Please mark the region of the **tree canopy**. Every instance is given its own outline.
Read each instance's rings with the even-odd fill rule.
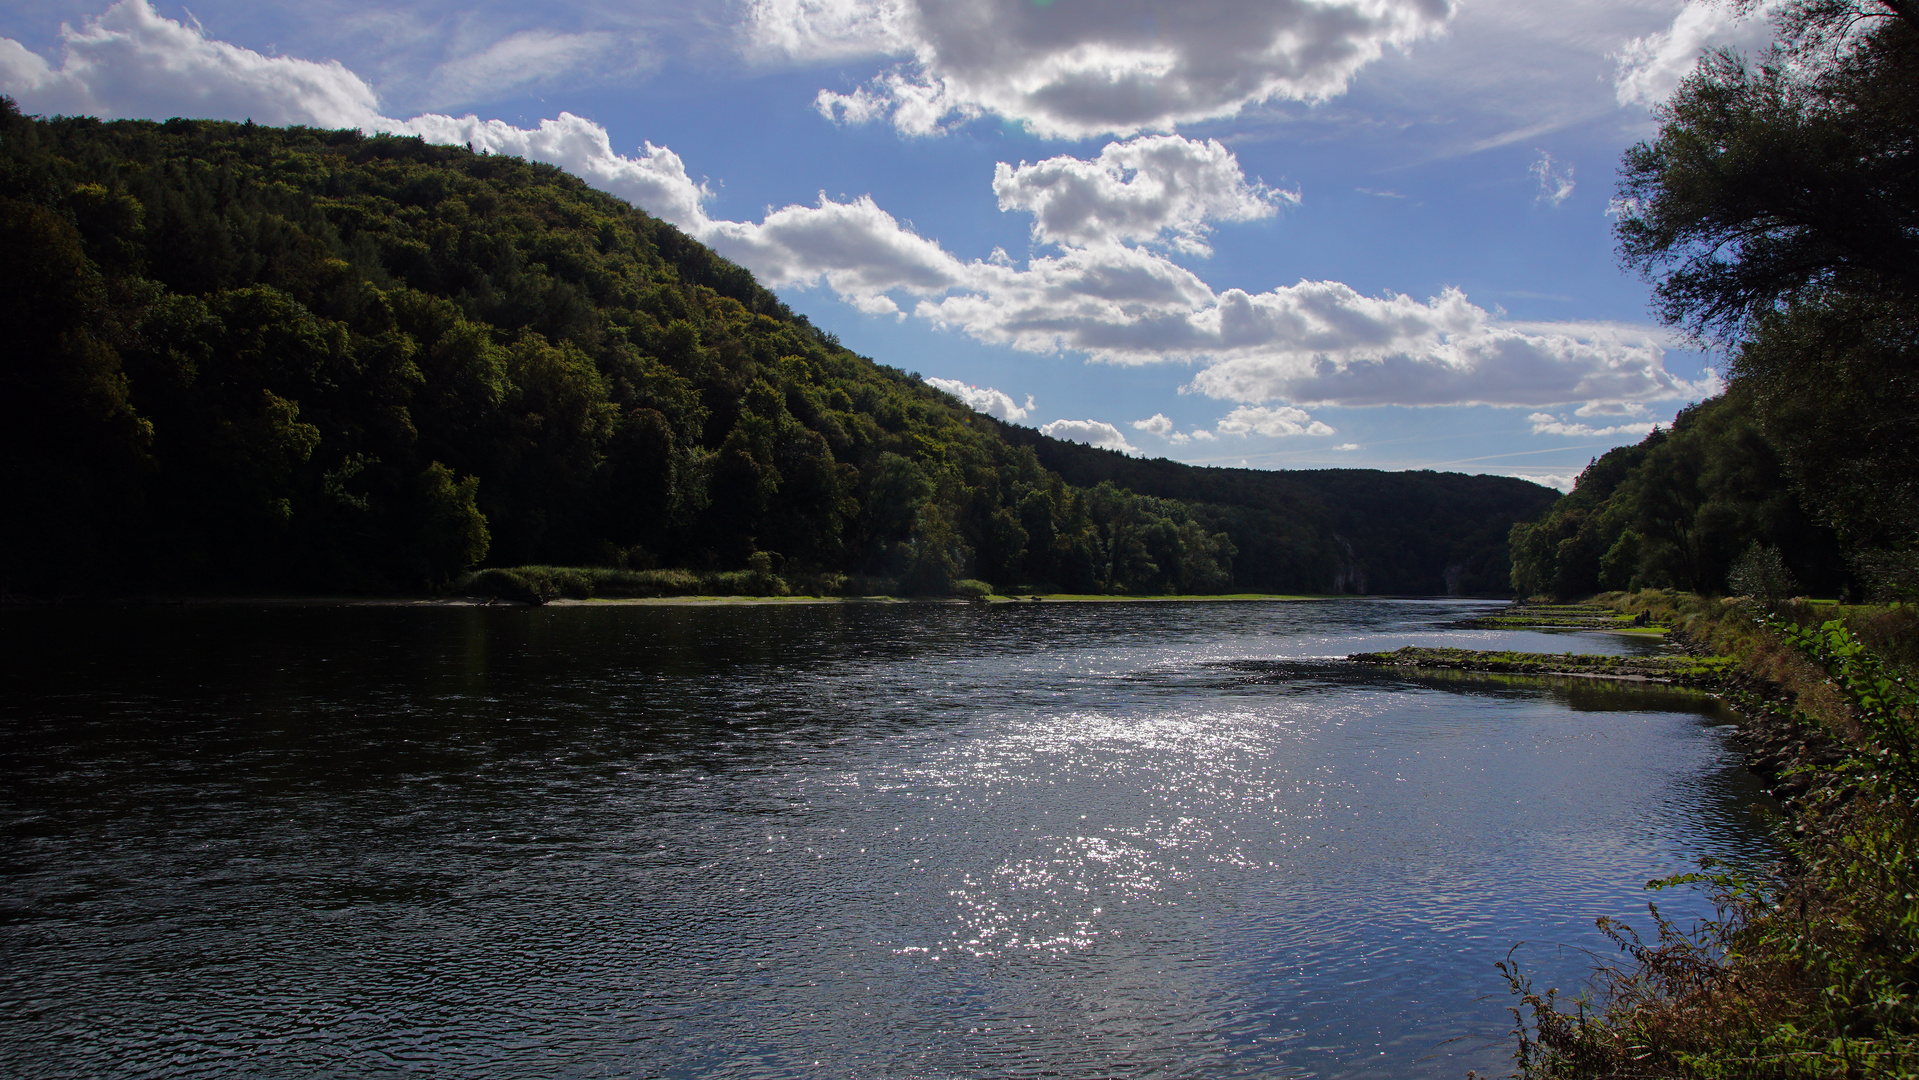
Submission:
[[[748,274],[672,228],[552,167],[404,138],[215,122],[30,119],[0,98],[0,382],[0,593],[199,589],[420,590],[476,566],[559,565],[865,575],[879,588],[941,593],[957,579],[1085,592],[1354,591],[1499,591],[1507,574],[1499,535],[1551,495],[1521,481],[1423,474],[1392,481],[1429,505],[1456,500],[1466,510],[1432,517],[1433,535],[1376,507],[1377,480],[1361,472],[1306,499],[1272,501],[1210,480],[1138,490],[1125,475],[1064,477],[1041,461],[1070,453],[1035,431],[1019,438],[908,372],[859,357],[794,313]],[[1155,464],[1199,481],[1224,471]]]
[[[1919,25],[1902,4],[1873,0],[1816,0],[1790,6],[1781,18],[1782,41],[1755,62],[1728,51],[1708,56],[1658,111],[1659,137],[1628,150],[1623,161],[1618,232],[1624,261],[1653,278],[1661,317],[1702,336],[1734,342],[1763,319],[1811,293],[1833,291],[1909,304],[1919,293],[1919,157],[1914,156],[1919,100]]]
[[[1660,317],[1729,353],[1727,397],[1683,415],[1670,431],[1598,460],[1546,519],[1514,530],[1514,582],[1519,591],[1568,595],[1640,582],[1714,591],[1727,587],[1731,560],[1755,543],[1784,559],[1808,587],[1912,595],[1919,582],[1919,179],[1919,15],[1906,0],[1799,0],[1778,11],[1779,44],[1752,61],[1725,51],[1706,58],[1659,111],[1659,136],[1628,151],[1623,162],[1618,231],[1622,258],[1652,279]]]

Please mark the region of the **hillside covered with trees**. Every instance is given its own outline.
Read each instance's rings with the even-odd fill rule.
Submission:
[[[534,564],[856,575],[898,592],[945,592],[956,579],[1083,592],[1502,592],[1509,574],[1502,539],[1513,521],[1536,514],[1553,494],[1518,480],[1423,473],[1256,473],[1122,459],[998,424],[903,372],[851,354],[729,263],[669,226],[550,167],[402,138],[217,122],[32,119],[0,104],[0,438],[0,591],[12,595],[180,590],[421,591],[476,567]]]
[[[1622,257],[1654,284],[1655,308],[1667,323],[1726,352],[1729,392],[1682,415],[1670,430],[1598,459],[1547,516],[1513,530],[1514,585],[1521,594],[1573,595],[1643,586],[1749,593],[1757,573],[1816,593],[1919,597],[1919,145],[1919,15],[1906,5],[1869,0],[1801,0],[1778,8],[1781,45],[1755,62],[1728,51],[1707,57],[1661,111],[1659,136],[1630,150],[1623,163],[1618,232]]]

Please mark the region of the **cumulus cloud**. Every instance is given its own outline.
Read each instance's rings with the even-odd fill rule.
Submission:
[[[1763,49],[1775,39],[1769,17],[1780,5],[1780,0],[1768,0],[1743,13],[1721,0],[1689,0],[1665,30],[1632,39],[1613,57],[1617,65],[1614,80],[1616,101],[1622,106],[1638,105],[1650,108],[1666,100],[1705,53],[1728,47],[1743,51]]]
[[[358,125],[367,130],[420,136],[430,142],[454,145],[470,143],[476,151],[516,155],[561,166],[596,187],[631,201],[659,217],[695,234],[711,225],[702,205],[709,191],[689,176],[681,159],[669,149],[644,143],[636,159],[615,152],[604,126],[564,111],[557,118],[542,120],[537,128],[520,128],[499,120],[482,120],[471,114],[459,118],[429,113],[403,121],[384,117]]]
[[[1192,380],[1191,389],[1219,398],[1250,402],[1280,400],[1302,405],[1541,405],[1579,401],[1642,401],[1707,396],[1717,380],[1687,381],[1665,370],[1661,334],[1645,328],[1607,324],[1501,322],[1453,288],[1423,303],[1404,295],[1365,297],[1342,283],[1306,282],[1256,295],[1228,289],[1212,308],[1184,319],[1189,338],[1179,346],[1188,355],[1205,355],[1211,362]]]
[[[994,388],[981,388],[956,380],[928,377],[924,382],[957,398],[976,411],[987,414],[1008,422],[1018,422],[1026,419],[1035,406],[1032,395],[1027,395],[1025,405],[1019,405],[1012,396]]]
[[[1240,436],[1257,435],[1272,437],[1288,437],[1302,435],[1321,436],[1335,434],[1334,429],[1320,421],[1314,420],[1303,410],[1287,406],[1271,407],[1243,406],[1233,410],[1215,425],[1220,433]]]
[[[1320,101],[1341,93],[1354,75],[1389,48],[1404,48],[1443,29],[1452,14],[1452,0],[1291,0],[1274,4],[1241,0],[1194,0],[1172,5],[1126,0],[1096,3],[1036,3],[1031,0],[753,0],[748,25],[751,52],[782,54],[802,61],[868,55],[902,56],[902,64],[848,95],[823,90],[818,101],[824,113],[855,123],[887,117],[905,134],[931,134],[950,121],[989,113],[1015,121],[1041,136],[1071,138],[1170,130],[1180,123],[1231,116],[1251,105],[1274,100]]]
[[[1540,151],[1540,156],[1529,169],[1537,182],[1536,202],[1545,203],[1557,207],[1573,194],[1575,187],[1573,166],[1559,164],[1548,152]]]
[[[704,209],[710,193],[672,150],[645,143],[633,157],[615,151],[603,126],[567,112],[527,129],[496,120],[429,114],[403,120],[383,116],[370,86],[339,65],[268,56],[206,38],[199,30],[161,17],[143,0],[123,0],[83,27],[65,30],[65,58],[58,69],[11,40],[0,39],[0,79],[29,111],[90,111],[111,116],[193,115],[383,130],[553,163],[677,225],[777,286],[826,287],[866,312],[903,316],[902,298],[917,316],[978,339],[1032,352],[1072,352],[1115,364],[1183,362],[1200,366],[1187,389],[1249,406],[1280,402],[1282,408],[1229,415],[1219,434],[1315,432],[1309,416],[1289,421],[1283,410],[1327,404],[1496,405],[1538,408],[1699,398],[1717,391],[1717,375],[1689,382],[1664,370],[1662,338],[1643,327],[1503,322],[1452,288],[1423,302],[1397,293],[1367,297],[1338,282],[1309,281],[1256,293],[1234,288],[1219,293],[1157,246],[1198,246],[1208,222],[1267,214],[1288,196],[1247,181],[1233,156],[1216,142],[1147,137],[1113,145],[1091,160],[1062,157],[1000,170],[995,186],[1007,207],[1034,214],[1034,235],[1058,250],[1020,265],[1004,253],[966,261],[902,223],[868,197],[772,209],[759,222],[714,220]],[[828,10],[831,0],[792,0],[793,10]],[[1314,9],[1327,18],[1357,10],[1333,5]]]
[[[1258,182],[1248,183],[1235,156],[1216,140],[1195,141],[1175,135],[1142,137],[1108,144],[1094,160],[1060,156],[1015,167],[1003,162],[996,165],[993,187],[1001,210],[1033,213],[1032,235],[1036,242],[1082,247],[1113,243],[1167,241],[1180,250],[1195,254],[1211,253],[1204,240],[1211,221],[1247,221],[1272,215],[1282,203],[1298,203],[1298,192],[1276,191]]]
[[[1128,443],[1122,432],[1112,424],[1095,420],[1069,420],[1061,419],[1044,425],[1038,430],[1050,437],[1118,451],[1132,455],[1138,455],[1139,451]]]
[[[268,125],[305,124],[335,127],[363,126],[380,119],[375,91],[337,61],[317,62],[287,57],[271,57],[205,36],[198,29],[160,16],[145,0],[122,0],[78,28],[62,25],[63,61],[58,68],[11,39],[0,39],[0,90],[37,111],[116,118],[173,116],[250,118]]]
[[[941,293],[961,286],[968,278],[970,269],[936,243],[908,229],[866,195],[848,202],[834,202],[822,193],[815,207],[792,205],[768,213],[761,222],[707,222],[694,233],[725,255],[748,266],[772,285],[811,285],[824,281],[832,290],[860,302],[867,311],[890,290],[924,294]],[[890,299],[879,311],[892,308]]]

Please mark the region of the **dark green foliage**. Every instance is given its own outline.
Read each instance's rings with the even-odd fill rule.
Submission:
[[[0,592],[181,589],[415,590],[447,584],[477,565],[602,567],[609,573],[758,574],[735,584],[853,574],[911,593],[943,594],[988,585],[1088,592],[1353,591],[1497,591],[1498,536],[1531,506],[1533,488],[1500,480],[1351,473],[1326,491],[1270,500],[1248,483],[1191,487],[1176,478],[1217,474],[1161,462],[1154,491],[1061,476],[1039,458],[1073,453],[1034,432],[1021,440],[906,373],[861,359],[811,327],[747,274],[670,227],[554,168],[403,138],[198,121],[32,120],[0,105],[0,300],[10,332],[0,348]],[[1406,531],[1368,532],[1387,504],[1450,507],[1436,546]],[[531,594],[574,587],[551,575],[497,584]],[[1349,496],[1384,484],[1395,493],[1371,507]]]
[[[1910,550],[1919,539],[1919,385],[1919,305],[1826,293],[1765,316],[1735,355],[1731,375],[1753,395],[1756,415],[1768,437],[1780,447],[1791,481],[1815,514],[1833,527],[1853,550],[1878,552]]]
[[[1029,429],[1001,425],[1007,440],[1033,448],[1040,462],[1073,484],[1091,487],[1106,481],[1145,495],[1194,501],[1195,522],[1204,530],[1224,534],[1237,550],[1235,577],[1241,588],[1277,592],[1505,595],[1510,572],[1502,540],[1511,523],[1538,514],[1558,498],[1550,489],[1512,478],[1419,472],[1390,473],[1368,470],[1269,471],[1225,468],[1196,468],[1161,459],[1142,460],[1111,451],[1048,439]]]
[[[1857,584],[1880,596],[1911,596],[1919,571],[1919,303],[1919,10],[1902,0],[1791,0],[1771,12],[1781,34],[1775,47],[1751,62],[1729,53],[1708,57],[1659,111],[1659,138],[1628,151],[1623,167],[1620,253],[1656,282],[1657,308],[1666,321],[1731,347],[1731,386],[1748,396],[1741,408],[1778,457],[1782,474],[1812,518],[1834,531],[1849,558]],[[1679,547],[1679,568],[1665,579],[1702,590],[1719,588],[1713,554],[1668,535]],[[1528,583],[1577,592],[1588,576],[1564,573],[1565,581]]]
[[[1618,448],[1595,460],[1581,475],[1575,488],[1538,522],[1515,525],[1511,534],[1514,588],[1523,596],[1546,595],[1568,598],[1607,590],[1674,587],[1704,593],[1723,593],[1734,562],[1755,542],[1774,551],[1781,571],[1819,592],[1836,591],[1845,580],[1846,569],[1833,531],[1815,524],[1791,490],[1779,452],[1752,421],[1750,397],[1739,390],[1682,411],[1670,431],[1657,430],[1636,446]]]
[[[1919,171],[1913,155],[1914,119],[1919,116],[1919,20],[1892,16],[1888,5],[1873,0],[1789,4],[1783,46],[1754,65],[1730,52],[1709,56],[1659,111],[1660,136],[1626,153],[1620,190],[1627,210],[1617,229],[1626,261],[1656,278],[1659,309],[1668,321],[1705,335],[1735,340],[1764,315],[1809,293],[1835,291],[1868,298],[1910,298],[1919,293]]]

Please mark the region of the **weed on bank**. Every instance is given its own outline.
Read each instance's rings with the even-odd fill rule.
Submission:
[[[1519,999],[1519,1076],[1539,1078],[1807,1078],[1919,1076],[1919,753],[1919,699],[1911,683],[1919,617],[1906,607],[1847,607],[1794,602],[1765,613],[1747,605],[1667,591],[1601,596],[1610,607],[1666,625],[1694,648],[1740,658],[1732,699],[1750,727],[1770,724],[1797,733],[1806,748],[1786,771],[1790,794],[1778,831],[1785,858],[1770,872],[1752,877],[1711,865],[1650,887],[1704,889],[1719,914],[1696,929],[1681,929],[1651,908],[1652,940],[1624,924],[1602,920],[1601,927],[1621,949],[1621,962],[1597,973],[1592,991],[1566,1001],[1554,989],[1538,990],[1514,962],[1501,965]]]

